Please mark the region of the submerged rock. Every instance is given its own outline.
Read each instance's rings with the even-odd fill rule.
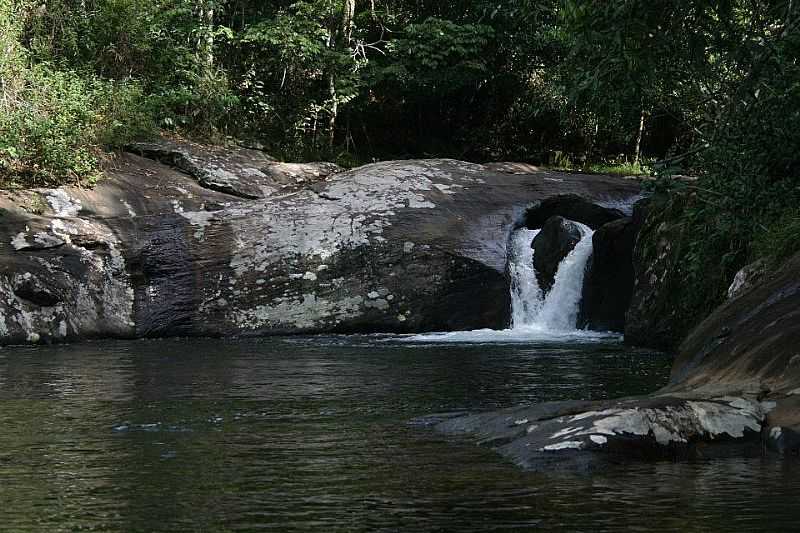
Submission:
[[[499,173],[478,165],[446,159],[382,162],[343,172],[328,164],[285,165],[255,150],[203,146],[179,141],[160,141],[134,147],[140,155],[122,154],[109,174],[93,189],[47,189],[0,196],[0,343],[72,340],[90,337],[136,337],[186,335],[231,336],[334,332],[413,332],[505,327],[509,321],[509,282],[505,271],[507,237],[532,202],[567,193],[589,198],[617,198],[620,202],[638,194],[638,185],[617,178],[550,173],[520,174]],[[26,285],[17,279],[29,273],[37,285]]]
[[[474,435],[481,444],[491,446],[523,468],[537,471],[559,469],[595,470],[608,464],[640,459],[665,459],[725,456],[733,454],[758,454],[761,448],[761,431],[768,414],[775,406],[775,402],[762,402],[752,398],[730,397],[698,399],[661,395],[656,397],[605,402],[556,402],[449,419],[436,425],[437,429],[445,433]]]
[[[559,266],[564,259],[575,247],[582,237],[581,229],[576,223],[559,216],[554,216],[547,220],[531,244],[534,251],[533,260],[539,285],[545,293],[549,291],[553,284]]]

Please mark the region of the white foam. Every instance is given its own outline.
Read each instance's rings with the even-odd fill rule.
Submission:
[[[544,303],[543,293],[539,286],[533,263],[533,250],[531,244],[540,230],[530,230],[523,228],[515,232],[512,237],[509,248],[509,273],[511,280],[511,307],[512,329],[532,324],[539,313]]]
[[[532,317],[532,322],[524,325],[537,326],[543,329],[558,332],[567,332],[575,329],[582,295],[583,283],[586,265],[592,253],[592,239],[593,231],[585,225],[576,223],[580,229],[582,234],[581,239],[571,252],[566,256],[559,266],[552,289],[547,295],[538,313]]]
[[[511,329],[499,330],[483,329],[479,330],[433,333],[404,336],[399,339],[405,342],[432,343],[462,343],[469,344],[492,343],[522,343],[541,342],[545,343],[580,342],[590,343],[601,341],[622,341],[622,335],[609,332],[601,332],[585,330],[557,331],[550,330],[536,326],[528,326]]]
[[[511,278],[511,328],[504,330],[485,329],[470,331],[422,334],[402,337],[402,341],[425,343],[519,343],[542,342],[575,342],[620,341],[622,336],[615,333],[580,330],[576,327],[582,292],[585,269],[592,252],[592,229],[582,224],[576,223],[581,232],[581,239],[575,247],[564,259],[559,266],[552,289],[545,296],[539,285],[533,263],[533,252],[531,244],[539,230],[519,229],[513,234],[509,244],[509,274]]]

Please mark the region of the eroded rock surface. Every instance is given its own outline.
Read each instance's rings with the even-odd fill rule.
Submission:
[[[637,184],[615,178],[548,173],[502,174],[478,165],[451,160],[400,161],[379,163],[343,172],[329,165],[281,165],[257,150],[220,148],[170,141],[136,146],[139,155],[122,154],[95,189],[68,188],[7,193],[0,198],[0,343],[79,339],[93,336],[124,337],[187,335],[225,336],[325,332],[411,332],[507,326],[509,318],[508,281],[505,273],[507,236],[532,202],[567,193],[598,201],[623,201],[639,193]]]
[[[533,260],[539,285],[546,293],[552,287],[559,266],[563,260],[575,247],[577,243],[581,240],[582,234],[580,227],[575,223],[560,216],[554,216],[547,220],[541,230],[533,240],[531,245],[534,251]]]
[[[768,413],[775,408],[775,403],[737,397],[703,398],[694,399],[677,396],[662,395],[651,398],[620,400],[612,402],[557,402],[451,419],[438,424],[439,429],[447,433],[472,433],[484,444],[495,447],[498,451],[526,469],[539,470],[558,468],[595,469],[609,462],[621,462],[633,459],[660,459],[720,456],[732,453],[757,453],[761,446],[761,432]]]
[[[585,196],[570,194],[559,194],[534,203],[527,211],[525,217],[525,224],[530,229],[538,229],[543,227],[547,220],[554,216],[560,216],[573,221],[579,222],[595,230],[607,223],[625,216],[623,211],[615,207],[606,207],[601,204],[605,203],[612,205],[633,205],[632,199],[641,197],[637,195],[630,197],[621,202],[606,199],[592,199]]]
[[[625,217],[604,225],[593,234],[593,252],[588,264],[583,289],[578,326],[598,331],[609,331],[624,332],[626,315],[630,306],[634,284],[633,252],[637,236],[641,226],[641,217]]]

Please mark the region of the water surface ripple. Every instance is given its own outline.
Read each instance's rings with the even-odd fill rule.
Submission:
[[[11,531],[520,531],[778,530],[795,528],[800,513],[797,509],[798,479],[795,463],[764,460],[632,464],[588,476],[531,474],[517,470],[490,450],[446,438],[408,421],[432,413],[495,408],[556,399],[595,399],[642,393],[662,385],[671,361],[661,355],[624,348],[617,343],[416,344],[377,337],[302,337],[249,341],[184,340],[90,343],[72,346],[0,349],[0,529]]]

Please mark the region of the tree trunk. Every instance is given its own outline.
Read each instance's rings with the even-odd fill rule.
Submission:
[[[342,23],[342,35],[343,37],[341,45],[346,48],[349,44],[352,37],[353,21],[355,14],[355,0],[344,0]]]
[[[334,71],[332,69],[329,78],[329,92],[332,103],[331,107],[329,123],[329,148],[333,149],[335,142],[335,136],[336,124],[338,116],[338,97],[336,89],[336,79]]]
[[[634,154],[634,164],[638,164],[640,160],[641,146],[644,131],[645,127],[645,120],[646,116],[644,108],[642,108],[640,116],[640,120],[636,140]]]
[[[212,73],[214,64],[214,11],[213,0],[201,0],[199,8],[200,21],[201,27],[198,42],[198,58],[204,75],[209,75]]]
[[[332,29],[330,42],[331,48],[341,51],[346,50],[349,46],[352,38],[353,22],[355,11],[355,4],[356,0],[343,0],[343,9],[342,13],[341,26],[338,30]],[[329,123],[329,147],[332,149],[335,143],[336,125],[338,117],[338,96],[336,88],[336,67],[332,66],[328,77],[329,87],[329,95],[331,99],[331,113]],[[336,38],[336,33],[340,33],[340,38]]]

